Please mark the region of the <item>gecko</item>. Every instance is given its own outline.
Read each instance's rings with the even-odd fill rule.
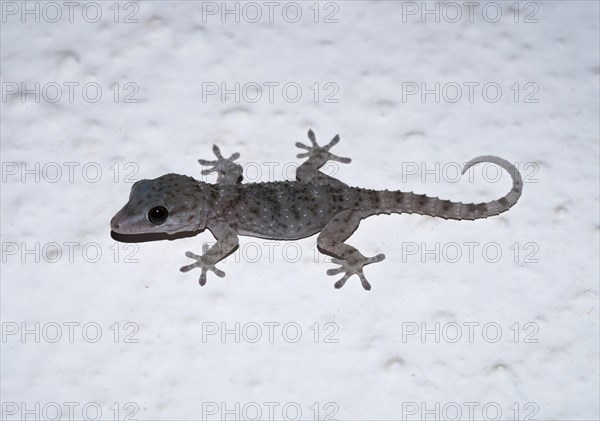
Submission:
[[[352,275],[357,275],[364,290],[370,290],[371,286],[363,272],[364,266],[384,260],[383,252],[369,258],[345,242],[356,229],[362,219],[379,214],[417,214],[456,220],[473,220],[494,216],[506,211],[516,203],[522,192],[523,182],[517,168],[504,159],[494,156],[479,156],[464,164],[462,174],[478,163],[493,163],[508,171],[512,179],[512,188],[504,197],[489,202],[465,203],[441,199],[411,192],[375,190],[349,186],[343,182],[319,170],[328,161],[350,163],[351,159],[334,155],[329,151],[341,140],[338,134],[326,145],[318,146],[313,130],[308,130],[309,146],[297,141],[296,146],[306,151],[298,154],[297,158],[309,158],[296,169],[296,180],[252,183],[243,183],[243,168],[236,160],[241,156],[238,152],[225,159],[217,145],[212,146],[217,160],[197,160],[205,168],[202,175],[217,173],[217,182],[213,184],[197,180],[192,177],[171,173],[151,180],[147,179],[139,180],[132,185],[128,202],[112,219],[110,224],[113,232],[124,235],[198,233],[208,229],[216,239],[216,243],[209,248],[205,245],[202,256],[189,251],[184,254],[196,262],[179,268],[182,273],[197,268],[201,269],[199,284],[205,286],[209,270],[219,277],[224,277],[225,273],[216,267],[217,263],[233,252],[239,244],[238,236],[250,236],[274,240],[294,240],[318,234],[317,245],[320,251],[332,257],[331,261],[340,267],[327,270],[326,275],[344,274],[333,286],[340,289]]]

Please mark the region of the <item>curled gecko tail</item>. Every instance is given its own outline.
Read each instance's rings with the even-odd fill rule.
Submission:
[[[463,168],[463,174],[470,168],[479,163],[492,163],[498,165],[510,173],[513,182],[511,190],[502,198],[488,202],[474,203],[465,203],[452,201],[409,192],[393,191],[370,191],[364,190],[359,193],[359,198],[366,204],[367,214],[387,213],[411,213],[456,220],[474,220],[494,216],[506,211],[516,203],[522,192],[523,183],[521,176],[516,168],[509,162],[496,156],[480,156],[469,161]]]
[[[493,163],[503,168],[511,175],[513,184],[511,189],[506,195],[499,199],[489,202],[485,202],[478,205],[483,205],[487,208],[485,217],[497,215],[511,208],[518,200],[522,193],[523,183],[522,178],[517,168],[509,162],[499,157],[486,155],[488,156],[480,156],[473,159],[466,163],[461,173],[464,174],[473,166],[480,163]]]
[[[493,156],[479,156],[466,163],[461,174],[464,174],[473,166],[480,163],[490,163],[495,164],[503,168],[511,175],[513,183],[510,191],[504,196],[498,199],[489,202],[473,203],[468,203],[456,202],[434,198],[432,201],[427,201],[424,214],[445,219],[464,220],[472,220],[485,218],[497,215],[506,211],[516,203],[521,195],[523,184],[521,176],[516,167],[509,162],[501,158]]]

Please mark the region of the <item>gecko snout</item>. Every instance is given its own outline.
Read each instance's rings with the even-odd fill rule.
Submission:
[[[112,231],[118,232],[119,228],[120,228],[119,225],[117,218],[118,215],[116,215],[111,219],[110,224],[110,226]]]
[[[127,221],[126,217],[124,214],[123,209],[122,209],[114,215],[110,222],[110,226],[112,231],[116,233],[125,234],[124,229],[126,229],[127,225],[126,221]]]

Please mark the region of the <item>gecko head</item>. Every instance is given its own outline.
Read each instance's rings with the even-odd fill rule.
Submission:
[[[208,202],[201,200],[202,194],[200,182],[191,177],[175,174],[168,174],[152,180],[145,179],[137,182],[132,186],[128,202],[111,220],[111,230],[119,234],[137,234],[160,233],[174,234],[179,232],[203,230],[206,226],[206,221],[210,211],[208,207],[203,208],[202,204]]]

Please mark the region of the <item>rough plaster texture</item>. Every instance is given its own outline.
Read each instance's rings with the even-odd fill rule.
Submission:
[[[443,419],[483,419],[501,409],[500,419],[599,420],[598,302],[599,256],[599,14],[597,1],[522,2],[518,18],[512,2],[478,5],[470,22],[467,7],[459,3],[463,16],[454,24],[455,11],[439,3],[440,22],[419,12],[435,3],[341,1],[320,4],[317,24],[312,2],[298,3],[303,15],[294,24],[294,6],[276,5],[271,24],[268,5],[258,2],[262,17],[254,24],[255,10],[240,8],[240,22],[222,13],[222,3],[158,1],[120,4],[117,24],[113,2],[98,2],[102,17],[94,24],[94,8],[75,6],[69,23],[69,8],[58,2],[63,18],[52,24],[57,12],[41,3],[2,2],[1,54],[2,102],[1,141],[2,163],[1,395],[3,419],[54,417],[57,406],[66,420],[72,404],[74,419],[93,418],[100,407],[103,419],[123,419],[134,411],[136,419],[253,419],[260,409],[262,419],[294,419],[299,408],[302,420],[332,418],[352,420]],[[510,189],[506,173],[497,181],[495,169],[473,171],[473,179],[456,180],[456,166],[482,154],[495,154],[518,164],[526,181],[522,200],[506,214],[478,222],[454,222],[413,215],[376,216],[363,222],[349,242],[368,255],[385,252],[386,260],[365,269],[374,290],[366,293],[355,278],[338,291],[324,270],[334,267],[314,252],[315,236],[287,247],[243,236],[240,251],[219,265],[228,275],[222,280],[210,275],[206,288],[197,286],[197,273],[180,274],[186,249],[199,252],[210,233],[178,240],[125,245],[110,238],[109,219],[125,203],[132,181],[173,172],[201,177],[196,158],[211,158],[211,144],[218,143],[226,155],[239,151],[249,179],[292,178],[297,141],[305,142],[308,127],[325,143],[338,132],[342,139],[333,152],[354,162],[326,169],[353,186],[409,190],[456,200],[490,200]],[[439,81],[441,98],[402,95],[413,83],[432,89]],[[240,82],[241,98],[207,95],[208,85],[232,88]],[[496,82],[503,92],[497,103],[482,95],[481,87]],[[206,335],[212,327],[234,329],[239,322],[241,337]],[[303,90],[296,103],[292,87],[284,98],[280,87],[293,82]],[[20,8],[40,9],[40,23]],[[21,88],[33,89],[40,82],[40,101]],[[495,5],[501,4],[502,17],[493,24]],[[94,103],[93,85],[102,87],[102,96]],[[467,83],[479,83],[470,102]],[[262,98],[255,99],[254,82],[262,87]],[[70,103],[68,83],[73,81],[74,97]],[[269,101],[268,83],[275,83],[273,97]],[[63,96],[53,103],[57,83]],[[456,83],[463,95],[454,103]],[[467,243],[477,242],[471,259]],[[122,22],[130,12],[137,23]]]

